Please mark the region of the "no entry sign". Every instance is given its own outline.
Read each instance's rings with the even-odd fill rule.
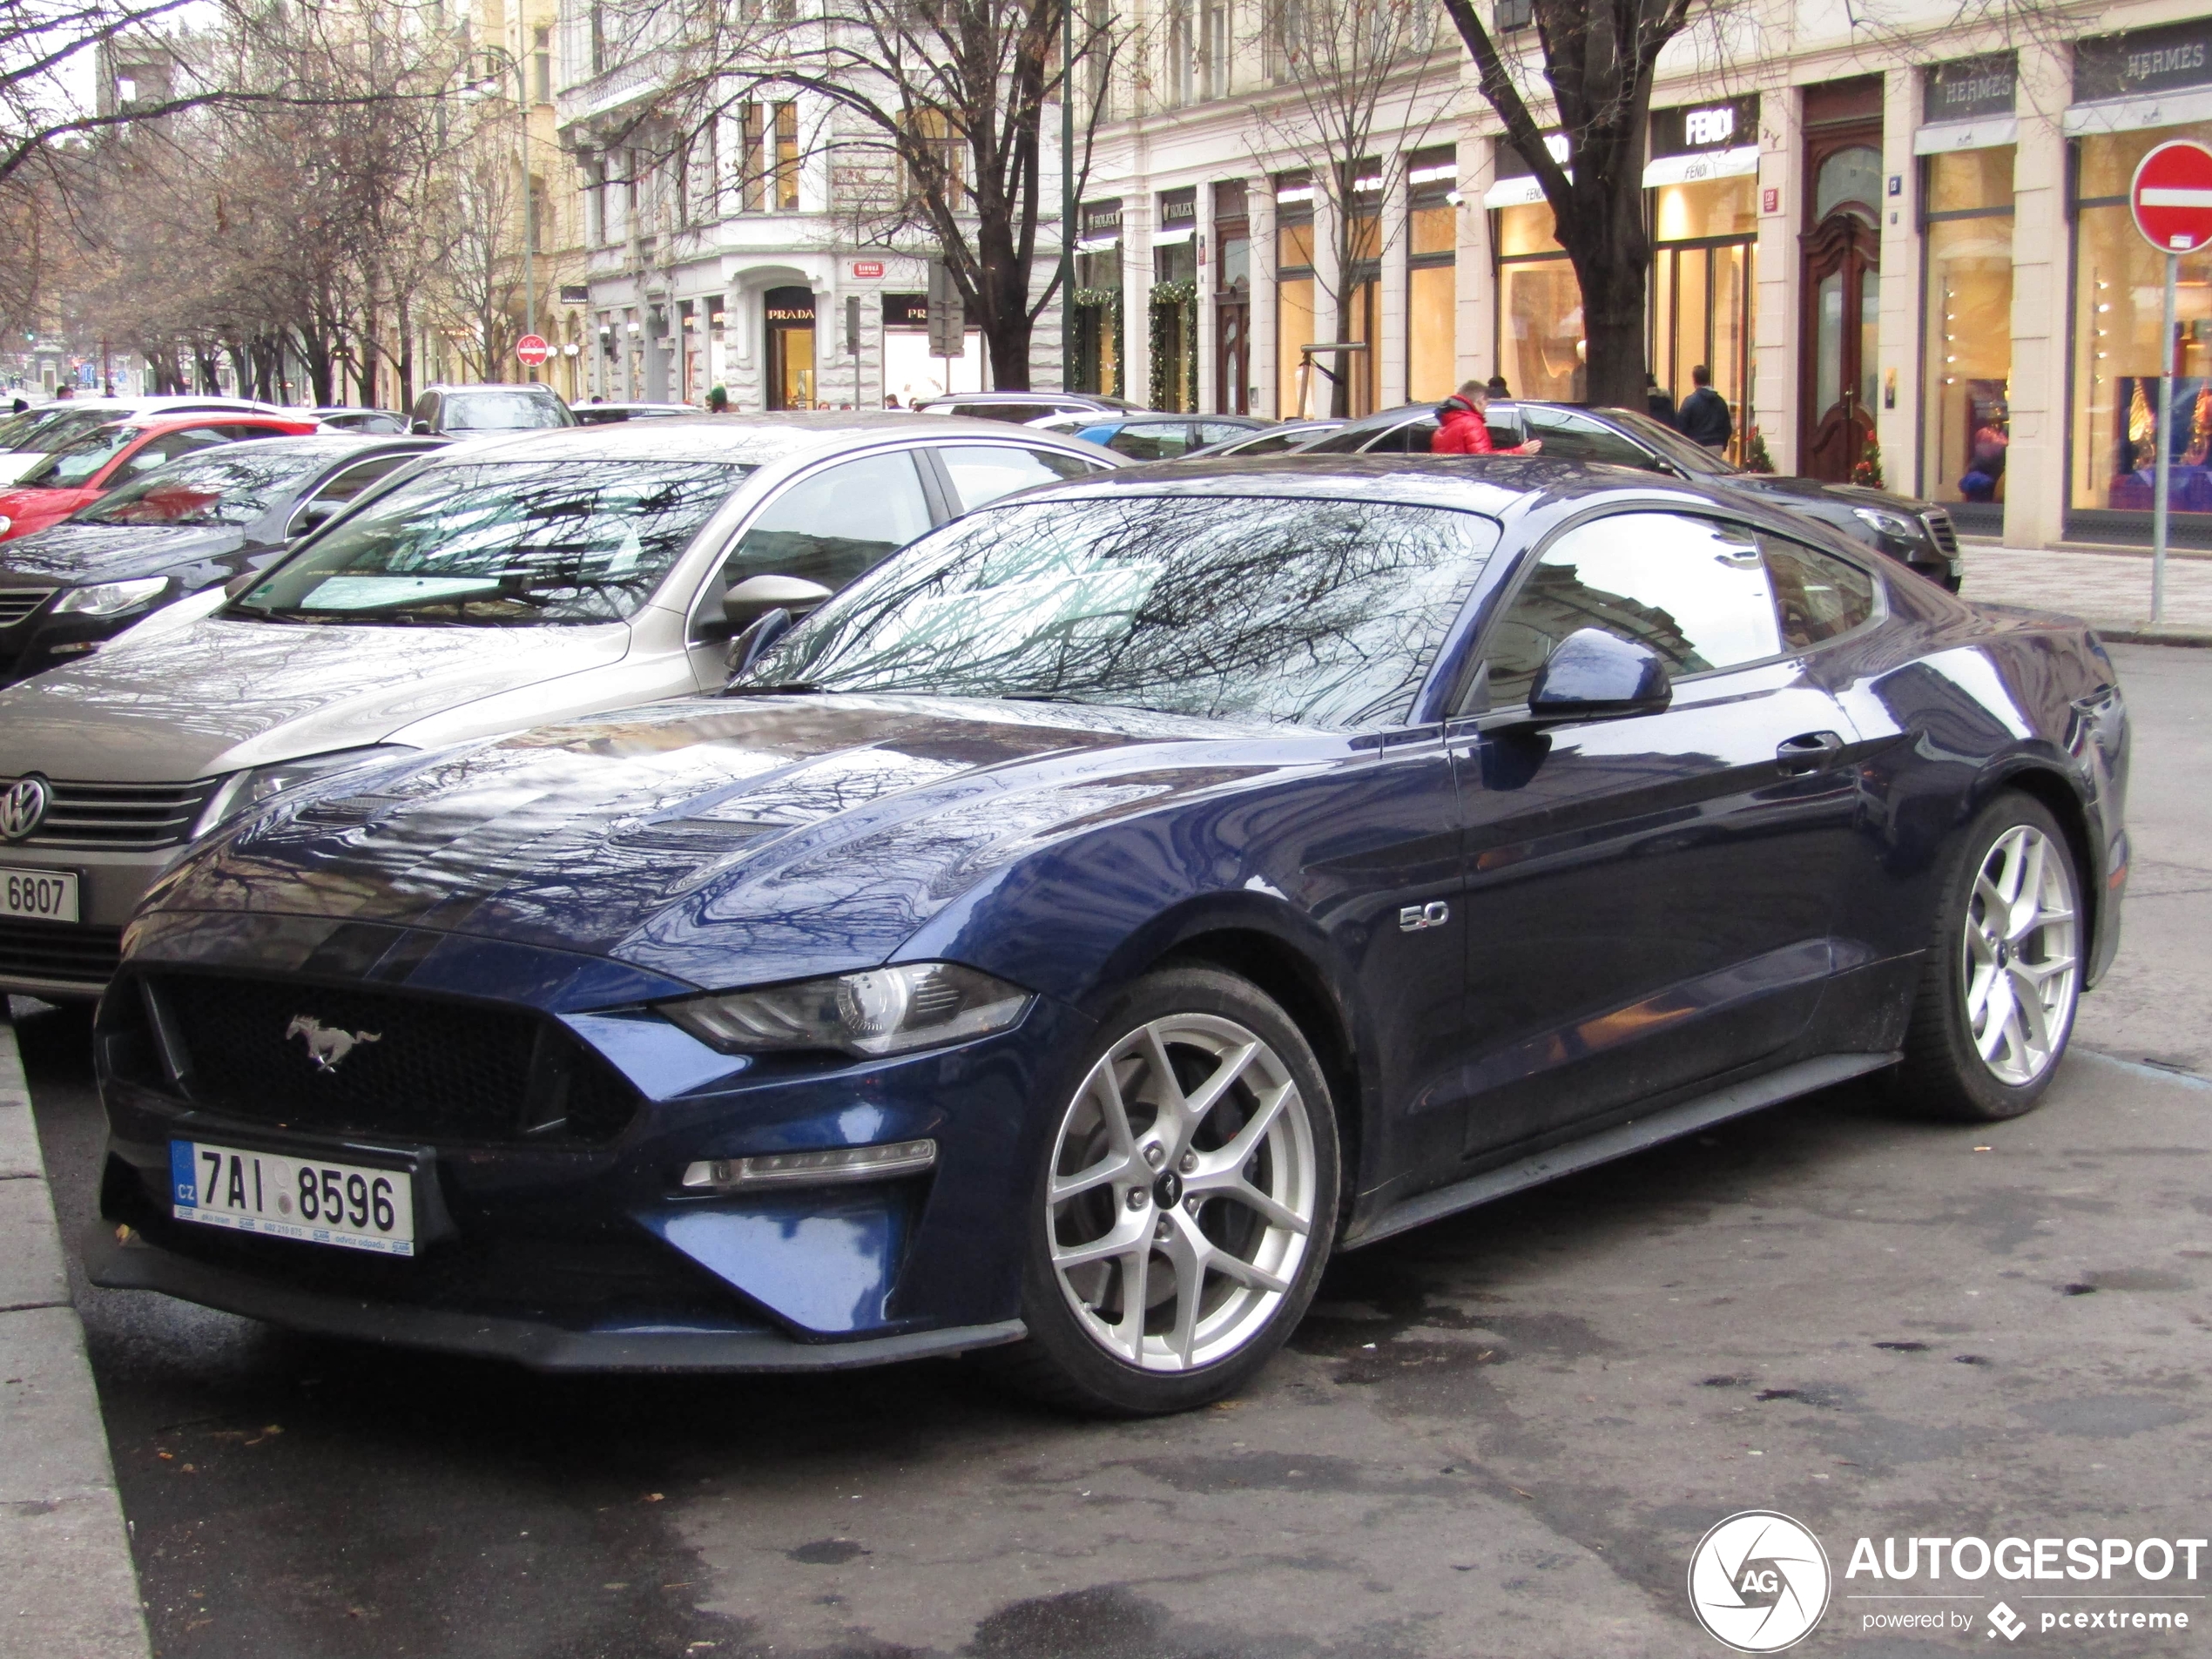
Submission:
[[[2191,140],[2173,140],[2157,145],[2146,154],[2135,171],[2129,195],[2135,225],[2148,241],[2163,253],[2191,254],[2212,243],[2212,150]]]
[[[523,336],[516,343],[516,351],[519,361],[525,366],[534,368],[541,366],[548,361],[552,351],[547,341],[538,334],[532,334]],[[2212,164],[2212,154],[2208,154],[2207,160]]]

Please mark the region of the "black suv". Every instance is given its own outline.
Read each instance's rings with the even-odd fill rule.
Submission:
[[[1956,532],[1949,514],[1938,505],[1874,489],[1744,471],[1642,412],[1500,400],[1488,404],[1486,421],[1499,448],[1514,448],[1531,437],[1541,439],[1543,458],[1610,463],[1689,479],[1720,489],[1750,494],[1777,507],[1815,517],[1947,588],[1959,592],[1963,575]],[[1411,405],[1366,417],[1298,448],[1299,454],[1428,454],[1440,421],[1433,405]]]
[[[573,413],[549,386],[534,383],[488,383],[481,384],[435,384],[425,388],[413,403],[408,430],[415,435],[458,436],[475,434],[565,427],[578,424]]]

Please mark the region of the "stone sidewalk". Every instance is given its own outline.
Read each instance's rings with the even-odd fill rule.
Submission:
[[[1966,572],[1962,597],[1978,602],[2013,604],[2065,612],[2094,623],[2106,637],[2113,640],[2212,645],[2212,557],[2200,553],[2170,554],[2167,562],[2164,611],[2160,625],[2150,624],[2153,561],[2147,552],[2027,550],[1970,544],[1965,548]]]
[[[0,998],[0,1659],[145,1659],[149,1642],[103,1420],[70,1290],[25,1082],[4,998]]]

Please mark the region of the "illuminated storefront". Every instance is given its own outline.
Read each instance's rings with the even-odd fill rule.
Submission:
[[[1441,401],[1456,386],[1456,250],[1459,216],[1454,204],[1458,172],[1455,151],[1448,147],[1414,152],[1407,157],[1407,243],[1406,341],[1407,395],[1412,401]]]
[[[1649,357],[1653,375],[1679,402],[1693,390],[1692,368],[1708,366],[1714,388],[1729,402],[1733,434],[1728,455],[1737,460],[1750,421],[1755,256],[1757,216],[1759,99],[1753,97],[1653,111],[1649,157],[1643,179],[1649,194],[1654,247]]]
[[[1069,377],[1073,388],[1104,395],[1123,396],[1122,333],[1123,314],[1122,205],[1119,199],[1083,204],[1078,210],[1074,315],[1075,339]]]
[[[1579,282],[1564,251],[1554,237],[1554,217],[1529,165],[1509,144],[1501,138],[1495,149],[1494,180],[1483,200],[1492,217],[1492,241],[1497,265],[1495,361],[1512,395],[1549,401],[1581,401],[1585,381],[1586,340]],[[1546,141],[1555,158],[1564,159],[1568,141],[1555,134]]]
[[[1313,185],[1306,173],[1279,173],[1274,182],[1276,202],[1276,327],[1278,411],[1282,418],[1297,418],[1327,407],[1324,380],[1305,369],[1304,347],[1318,342],[1314,331],[1315,307]]]

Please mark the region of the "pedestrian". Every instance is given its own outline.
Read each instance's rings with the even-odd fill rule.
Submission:
[[[1430,447],[1433,454],[1467,455],[1500,454],[1535,455],[1541,451],[1541,441],[1534,438],[1510,450],[1498,450],[1491,438],[1485,415],[1492,393],[1485,383],[1470,380],[1439,408],[1440,427]]]
[[[1653,419],[1669,428],[1678,428],[1678,418],[1675,402],[1669,392],[1660,385],[1654,375],[1646,374],[1646,396],[1649,411]]]
[[[22,414],[28,410],[29,405],[25,398],[19,395],[13,398],[10,410],[11,414]]]
[[[1724,449],[1733,435],[1732,419],[1726,401],[1712,388],[1710,369],[1701,363],[1691,369],[1694,391],[1681,404],[1677,424],[1683,435],[1704,448],[1716,451]]]
[[[64,381],[57,384],[55,393],[55,401],[67,401],[73,397],[75,392],[71,382]]]
[[[903,406],[898,395],[894,392],[886,394],[884,408],[890,410],[902,409]]]
[[[725,387],[718,384],[711,388],[707,395],[708,412],[718,414],[723,414],[728,412],[729,400]]]
[[[1487,394],[1489,398],[1499,400],[1510,400],[1512,396],[1507,381],[1501,374],[1493,374],[1487,381]]]

